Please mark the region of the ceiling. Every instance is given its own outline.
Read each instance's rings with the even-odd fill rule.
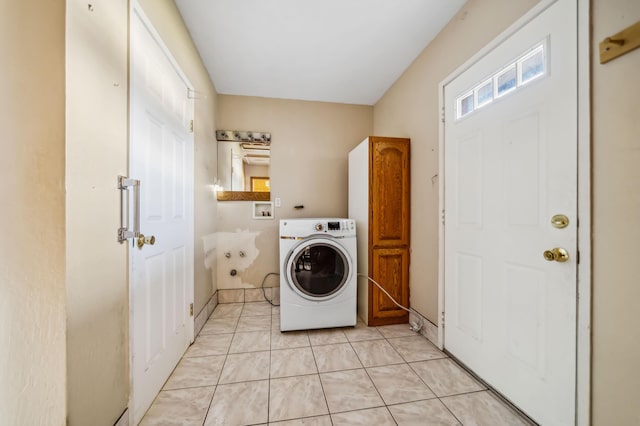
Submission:
[[[225,94],[371,105],[375,104],[418,55],[440,31],[465,2],[465,0],[175,0],[218,93]]]

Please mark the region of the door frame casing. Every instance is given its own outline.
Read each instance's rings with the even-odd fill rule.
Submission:
[[[195,93],[194,87],[165,43],[144,11],[138,0],[132,0],[129,5],[129,46],[131,42],[133,21],[137,15],[161,50],[190,93]],[[133,345],[133,334],[131,330],[133,323],[133,293],[131,285],[132,274],[131,249],[131,243],[128,243],[127,255],[128,265],[129,315],[129,340],[129,399],[128,403],[129,423],[134,422],[134,412],[132,404],[133,388],[133,354],[131,349]],[[194,233],[195,221],[193,168],[191,168],[191,184],[192,188],[187,201],[191,206],[192,216],[188,225],[188,244],[194,247]],[[194,304],[195,286],[194,268],[189,273],[190,281],[188,285],[188,303]],[[191,315],[187,327],[189,341],[193,344],[195,337],[195,315]],[[129,115],[131,119],[131,95],[132,91],[131,76],[129,76]],[[129,147],[128,151],[130,156],[132,138],[132,123],[129,119]],[[195,114],[195,104],[194,99],[190,98],[189,106],[192,118]],[[195,146],[195,134],[191,132],[187,142]],[[131,56],[129,56],[129,70],[131,67]],[[194,258],[193,249],[191,253]],[[131,55],[131,48],[128,53]],[[128,168],[130,165],[128,158]]]
[[[591,369],[591,195],[591,164],[590,37],[589,23],[590,15],[590,4],[588,0],[577,0],[577,88],[577,104],[578,108],[577,121],[577,152],[578,182],[577,193],[578,197],[577,212],[579,222],[578,231],[578,242],[579,262],[577,266],[577,306],[576,377],[576,425],[590,425]],[[438,284],[438,347],[444,349],[445,279],[444,269],[445,263],[445,248],[444,239],[445,233],[444,212],[445,179],[444,171],[445,115],[444,90],[447,85],[494,49],[559,0],[542,0],[520,18],[439,83],[438,91],[439,97],[439,168],[439,210],[441,217],[438,234],[439,241]]]

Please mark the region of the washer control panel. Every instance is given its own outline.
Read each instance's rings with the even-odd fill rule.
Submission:
[[[325,233],[337,236],[351,235],[355,235],[355,221],[351,219],[328,219],[326,220],[317,220],[314,222],[313,229],[316,233]]]
[[[334,220],[336,221],[329,220],[315,223],[314,230],[318,232],[333,232],[340,233],[340,231],[351,231],[355,230],[355,222],[352,220]]]
[[[327,225],[328,230],[340,230],[341,228],[341,223],[339,222],[328,222]]]
[[[355,235],[355,220],[351,219],[336,219],[331,218],[327,219],[295,219],[281,220],[280,227],[281,238],[284,235],[299,237],[306,237],[315,234],[324,233],[335,236],[348,236]]]

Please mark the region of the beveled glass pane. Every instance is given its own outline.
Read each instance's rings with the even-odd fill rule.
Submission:
[[[458,119],[472,112],[474,108],[474,96],[473,92],[467,95],[459,100]]]
[[[479,87],[476,92],[477,94],[477,106],[479,107],[485,105],[493,100],[493,80],[490,80],[485,84]]]
[[[510,91],[516,88],[517,82],[517,75],[516,68],[515,64],[514,64],[496,77],[497,93],[497,97],[501,96]]]
[[[521,62],[521,80],[523,84],[531,80],[544,74],[545,72],[545,63],[543,47],[541,46],[532,53],[532,54],[524,58]]]

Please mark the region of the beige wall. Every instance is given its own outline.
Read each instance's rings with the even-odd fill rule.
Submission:
[[[1,127],[5,132],[0,167],[3,180],[13,184],[3,186],[4,207],[0,212],[3,240],[0,250],[0,346],[12,349],[0,352],[0,417],[11,424],[64,424],[66,397],[70,424],[112,424],[125,407],[128,399],[126,249],[113,239],[119,220],[116,209],[104,208],[119,203],[114,176],[126,173],[127,79],[127,1],[100,2],[90,12],[86,3],[67,0],[66,232],[64,196],[64,57],[65,2],[2,1],[0,50],[13,64],[3,69]],[[537,1],[471,0],[372,110],[368,107],[228,96],[217,98],[171,1],[142,0],[142,5],[196,89],[196,243],[196,309],[201,308],[215,289],[208,267],[215,270],[216,249],[216,204],[209,185],[216,179],[215,127],[271,131],[273,136],[272,197],[281,197],[283,204],[272,221],[252,221],[250,202],[220,202],[218,230],[234,235],[238,229],[256,233],[257,256],[241,274],[241,281],[226,283],[240,288],[259,284],[265,274],[277,270],[277,219],[288,217],[347,215],[347,153],[369,134],[412,137],[413,146],[412,305],[435,322],[437,302],[437,186],[430,179],[438,173],[437,84]],[[640,50],[602,66],[593,57],[593,424],[640,424],[635,385],[640,379],[635,365],[640,356],[635,313],[640,291],[632,265],[640,253],[640,228],[634,224],[640,213],[639,181],[640,85],[632,78],[640,67]],[[634,0],[593,0],[593,48],[596,53],[598,41],[640,19],[640,5]],[[65,303],[67,311],[67,343],[65,348]],[[304,210],[293,210],[295,204],[305,204]],[[67,368],[67,398],[64,391]]]
[[[469,0],[448,24],[374,107],[374,134],[380,136],[410,137],[412,142],[411,243],[410,293],[411,306],[437,325],[438,285],[438,159],[438,117],[438,84],[446,77],[533,6],[538,0],[511,1],[507,0]]]
[[[3,59],[0,83],[0,126],[2,130],[0,164],[0,178],[2,182],[2,208],[0,212],[0,364],[0,423],[10,425],[64,425],[66,416],[65,371],[65,305],[64,142],[64,20],[65,2],[61,0],[44,2],[32,0],[20,1],[1,0],[0,9],[0,55]]]
[[[593,150],[592,154],[593,238],[593,284],[592,421],[594,425],[625,424],[640,424],[640,413],[635,386],[640,380],[636,365],[640,355],[640,339],[637,332],[636,304],[640,298],[637,274],[630,267],[640,255],[640,227],[635,224],[640,214],[640,193],[637,188],[640,181],[640,120],[640,84],[635,77],[640,69],[640,51],[635,51],[606,65],[598,64],[598,42],[640,19],[640,3],[634,0],[593,0],[592,5],[592,66]],[[438,83],[447,75],[537,2],[515,2],[492,0],[489,6],[486,1],[471,0],[465,6],[376,105],[374,109],[374,134],[412,137],[413,154],[412,259],[411,304],[433,321],[437,320],[437,248],[438,195],[437,184],[431,184],[431,177],[438,173]],[[483,27],[482,23],[489,21],[492,16],[491,27]],[[493,10],[501,10],[501,14],[492,14]]]
[[[116,188],[117,174],[127,175],[128,165],[128,1],[95,3],[91,11],[85,2],[69,0],[67,6],[67,225],[68,381],[69,424],[113,424],[127,406],[129,396],[127,246],[118,244],[115,239],[119,221],[119,192]],[[214,125],[216,94],[172,0],[143,2],[147,14],[196,90],[195,113],[195,274],[195,309],[197,314],[214,292],[210,263],[214,257],[209,246],[205,251],[205,239],[214,232],[216,201],[211,187],[216,171]]]
[[[592,115],[593,143],[592,147],[593,241],[593,295],[592,328],[593,332],[592,373],[592,417],[594,425],[640,425],[640,408],[637,385],[640,381],[640,373],[637,366],[640,355],[640,340],[638,310],[640,299],[640,280],[636,267],[640,253],[640,116],[640,49],[603,65],[599,65],[598,50],[599,42],[640,20],[640,3],[636,0],[593,0],[592,5]]]
[[[117,175],[127,175],[128,105],[127,63],[128,5],[127,0],[94,3],[91,11],[84,1],[68,0],[67,5],[66,180],[67,198],[67,322],[68,416],[70,425],[113,424],[128,405],[128,322],[127,245],[116,242],[117,230],[120,225],[120,195],[117,189]]]
[[[219,284],[220,288],[258,287],[268,272],[278,272],[278,231],[279,219],[299,217],[346,217],[348,212],[348,152],[372,132],[372,108],[367,106],[235,96],[219,95],[218,125],[219,129],[266,131],[272,134],[270,175],[272,188],[271,199],[281,198],[282,207],[275,209],[274,220],[252,220],[252,202],[219,202],[218,209]],[[240,248],[248,252],[247,258],[241,259],[236,255]],[[233,267],[240,273],[233,279],[229,273]],[[233,254],[229,260],[221,256],[227,250]],[[295,210],[294,205],[304,205],[304,209]],[[276,280],[268,282],[269,286],[278,284]]]
[[[217,104],[217,94],[214,87],[186,28],[177,8],[172,0],[141,0],[140,2],[146,14],[195,90],[194,149],[194,209],[195,213],[194,234],[194,287],[194,301],[196,314],[202,309],[216,289],[216,285],[212,278],[216,275],[215,252],[216,211],[217,202],[212,188],[217,171],[217,148],[215,134],[216,127],[215,120]]]

